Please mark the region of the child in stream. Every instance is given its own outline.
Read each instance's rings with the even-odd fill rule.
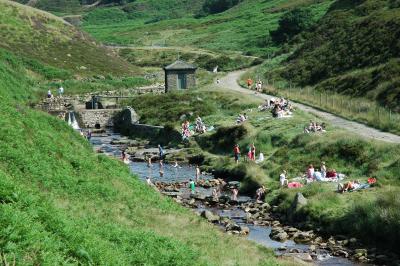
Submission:
[[[191,190],[191,194],[194,194],[195,192],[195,182],[191,179],[190,178],[189,186]]]
[[[237,201],[238,191],[238,189],[237,188],[233,188],[232,191],[232,199],[233,201]]]
[[[196,169],[195,180],[196,183],[199,181],[201,172],[200,173],[200,169],[198,165],[196,165]]]

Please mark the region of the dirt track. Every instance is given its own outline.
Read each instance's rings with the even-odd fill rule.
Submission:
[[[341,128],[348,130],[365,138],[373,139],[393,143],[400,143],[400,136],[394,134],[383,132],[374,128],[369,127],[361,123],[350,121],[327,112],[321,111],[309,106],[303,104],[297,103],[293,103],[294,107],[317,116],[336,127]],[[269,95],[257,93],[241,87],[237,82],[242,74],[246,73],[246,69],[245,70],[232,72],[220,79],[219,87],[236,91],[249,95],[265,99],[269,99],[273,97]]]

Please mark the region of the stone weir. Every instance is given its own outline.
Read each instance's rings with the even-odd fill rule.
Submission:
[[[128,136],[132,136],[150,138],[156,138],[160,136],[165,135],[165,128],[161,126],[157,126],[144,124],[140,124],[138,115],[133,108],[129,107],[125,107],[115,118],[114,123],[114,128],[116,131]]]

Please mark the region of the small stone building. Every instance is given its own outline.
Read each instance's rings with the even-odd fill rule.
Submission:
[[[195,75],[197,67],[193,65],[180,60],[179,60],[165,67],[164,66],[165,76],[165,92],[166,92],[178,89],[187,89],[192,88],[196,86],[196,79]]]

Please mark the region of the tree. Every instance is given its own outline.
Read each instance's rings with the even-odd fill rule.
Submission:
[[[315,22],[313,18],[312,14],[310,10],[305,8],[296,8],[286,13],[280,18],[279,23],[278,30],[271,32],[271,36],[274,41],[278,43],[286,42],[291,39],[296,35],[310,28]]]
[[[206,14],[213,14],[220,13],[231,8],[239,3],[242,0],[206,0],[204,4],[203,5],[203,12]]]

